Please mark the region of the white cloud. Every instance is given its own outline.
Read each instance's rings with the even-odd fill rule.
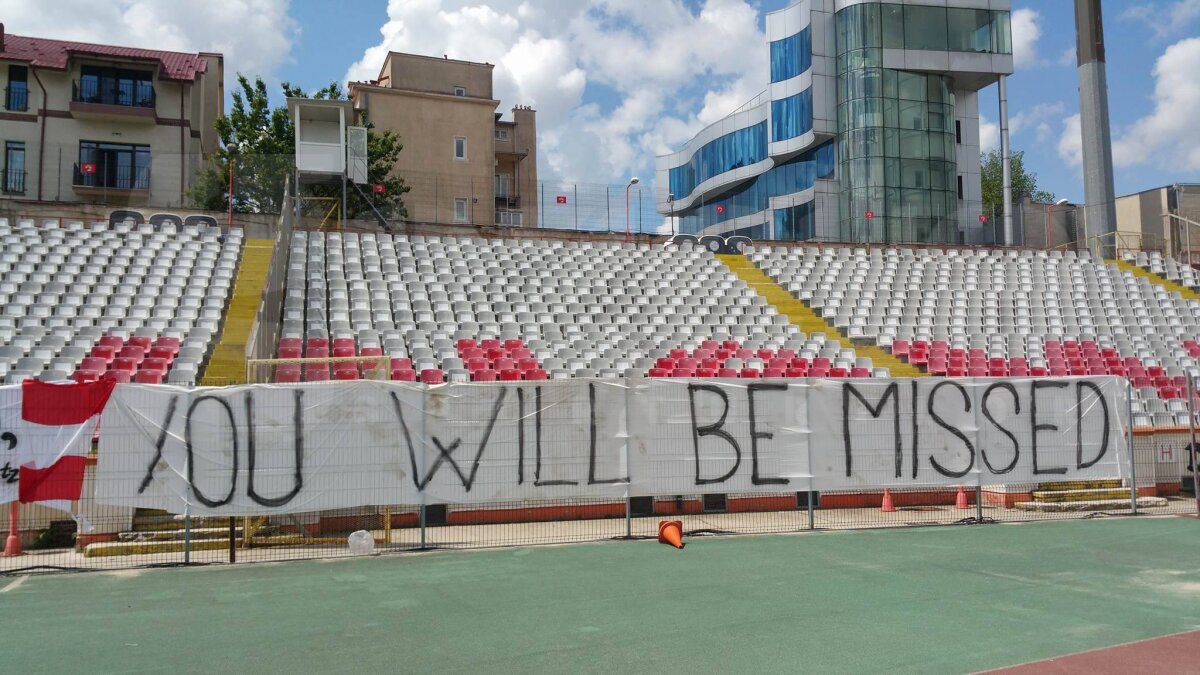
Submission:
[[[1041,35],[1041,14],[1035,10],[1027,8],[1020,8],[1011,13],[1011,26],[1014,67],[1018,69],[1024,67],[1039,65],[1040,61],[1037,52],[1037,43]]]
[[[1076,66],[1078,61],[1076,47],[1073,45],[1063,51],[1056,62],[1061,66],[1072,67]]]
[[[1129,6],[1119,17],[1123,20],[1139,21],[1148,25],[1158,38],[1163,39],[1181,34],[1189,28],[1190,23],[1200,17],[1200,0],[1174,0],[1169,2],[1142,3]]]
[[[1052,103],[1040,103],[1027,110],[1020,111],[1010,116],[1010,135],[1015,136],[1032,127],[1036,132],[1039,140],[1045,140],[1045,134],[1049,134],[1050,128],[1046,121],[1062,115],[1065,110],[1065,104],[1060,101]]]
[[[1057,151],[1061,159],[1071,167],[1082,167],[1082,147],[1081,116],[1077,113],[1062,119],[1063,129],[1057,145]]]
[[[990,120],[985,116],[981,114],[979,130],[980,136],[980,151],[984,153],[999,147],[1000,143],[1000,131],[999,124]]]
[[[653,175],[653,155],[671,151],[706,124],[717,120],[767,87],[768,51],[756,8],[748,0],[705,0],[697,10],[681,0],[562,0],[552,3],[533,3],[523,0],[489,0],[484,4],[472,4],[472,0],[388,0],[388,21],[380,28],[381,39],[347,70],[347,80],[374,79],[389,50],[495,63],[495,95],[504,113],[515,104],[532,105],[538,112],[540,168],[543,178],[622,183],[630,174]],[[591,83],[615,92],[585,103],[584,90]]]
[[[161,0],[117,0],[101,3],[90,0],[56,0],[52,5],[24,0],[0,0],[0,12],[7,32],[22,35],[173,51],[216,51],[225,56],[226,90],[236,81],[236,73],[269,77],[287,60],[299,29],[287,10],[287,0],[206,0],[202,2],[165,2]]]
[[[1200,70],[1200,38],[1188,38],[1169,46],[1157,60],[1153,71],[1155,79],[1154,108],[1151,113],[1135,121],[1113,143],[1114,161],[1119,167],[1151,162],[1192,171],[1200,171],[1200,136],[1196,132],[1196,111],[1200,109],[1200,80],[1195,76]]]

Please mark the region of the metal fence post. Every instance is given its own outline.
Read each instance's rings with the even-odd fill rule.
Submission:
[[[813,486],[810,478],[806,497],[807,505],[807,510],[809,522],[809,530],[815,530],[815,508],[813,496]]]
[[[184,563],[189,565],[191,554],[191,543],[190,520],[190,503],[185,502],[184,515]]]
[[[1200,515],[1200,453],[1197,449],[1196,438],[1196,413],[1194,404],[1195,398],[1193,376],[1189,374],[1187,379],[1188,387],[1188,401],[1190,444],[1187,450],[1187,458],[1193,474],[1193,487],[1197,511],[1197,515]]]
[[[606,231],[612,232],[611,219],[611,207],[610,186],[605,186],[606,198]]]
[[[578,187],[577,183],[573,185],[574,216],[574,222],[575,230],[578,231],[579,229],[578,206]]]
[[[626,538],[631,540],[632,536],[631,507],[631,497],[627,488],[625,498],[625,512]]]
[[[1133,515],[1137,515],[1137,478],[1135,448],[1132,418],[1133,420],[1132,409],[1133,392],[1131,380],[1127,380],[1127,417],[1129,426],[1127,434],[1128,439],[1127,448],[1130,457],[1131,495],[1131,511]]]
[[[428,393],[428,387],[424,385],[422,399],[421,446],[421,466],[418,480],[424,480],[425,472],[425,462],[427,443],[427,409],[425,397]],[[420,493],[419,516],[419,528],[420,550],[424,550],[427,548],[426,537],[426,495],[425,490],[422,486]]]

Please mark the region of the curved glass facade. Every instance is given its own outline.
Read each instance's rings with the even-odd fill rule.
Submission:
[[[787,38],[770,43],[770,56],[771,78],[772,83],[788,80],[808,70],[811,66],[811,27],[807,27],[800,32]]]
[[[1011,54],[1011,36],[1010,15],[1009,11],[980,9],[954,8],[884,3],[880,5],[883,48]]]
[[[706,203],[694,206],[679,214],[679,233],[696,233],[722,222],[768,210],[770,206],[770,198],[801,192],[814,187],[816,179],[831,178],[835,171],[836,155],[834,142],[827,142],[775,167],[746,183],[726,193],[707,199]],[[795,219],[787,220],[785,231],[795,232],[806,226],[811,230],[812,217],[808,217],[804,224],[797,225]],[[813,237],[810,232],[804,239]]]
[[[945,27],[946,8],[867,3],[851,6],[837,13],[839,159],[841,166],[840,237],[847,241],[911,242],[955,242],[959,240],[953,102],[950,79],[939,75],[882,69],[882,48],[889,14],[898,9],[904,26],[909,16],[924,16],[915,10],[937,9]],[[924,49],[935,43],[924,37],[911,46],[905,35],[904,47]]]
[[[781,141],[796,137],[811,130],[813,125],[813,116],[812,93],[811,88],[794,95],[771,102],[772,141]]]
[[[686,164],[670,169],[669,176],[670,191],[677,200],[689,195],[700,183],[726,172],[763,161],[767,158],[767,123],[763,121],[755,125],[726,134],[707,143],[697,150]]]

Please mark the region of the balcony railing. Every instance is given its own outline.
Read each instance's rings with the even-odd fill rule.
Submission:
[[[150,171],[148,167],[142,167],[135,171],[133,167],[125,166],[117,167],[115,171],[97,167],[96,171],[88,173],[82,172],[80,164],[74,164],[73,186],[77,187],[110,189],[117,190],[150,190]]]
[[[7,194],[25,194],[25,185],[26,171],[14,169],[12,170],[5,168],[0,173],[0,189]]]
[[[15,86],[11,85],[5,88],[5,109],[11,111],[26,111],[28,108],[28,88],[22,84],[21,86]]]
[[[129,81],[110,86],[93,80],[72,81],[72,102],[142,108],[154,108],[156,104],[156,94],[153,86],[148,83]]]

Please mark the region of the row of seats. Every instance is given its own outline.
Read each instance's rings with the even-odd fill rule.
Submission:
[[[114,370],[112,377],[124,382],[124,372],[135,380],[145,359],[162,359],[164,355],[148,353],[156,346],[170,346],[176,352],[160,371],[158,361],[150,360],[140,381],[156,381],[153,372],[164,372],[166,382],[193,385],[219,333],[240,255],[243,235],[239,229],[224,235],[207,227],[155,228],[148,225],[67,223],[65,227],[41,227],[25,220],[12,227],[0,219],[0,377],[9,384],[33,377],[47,381],[101,377]],[[103,340],[120,341],[122,347],[151,345],[142,354],[94,351]],[[82,368],[84,358],[105,358],[105,369]],[[112,367],[117,359],[135,358],[134,369],[124,360]]]

